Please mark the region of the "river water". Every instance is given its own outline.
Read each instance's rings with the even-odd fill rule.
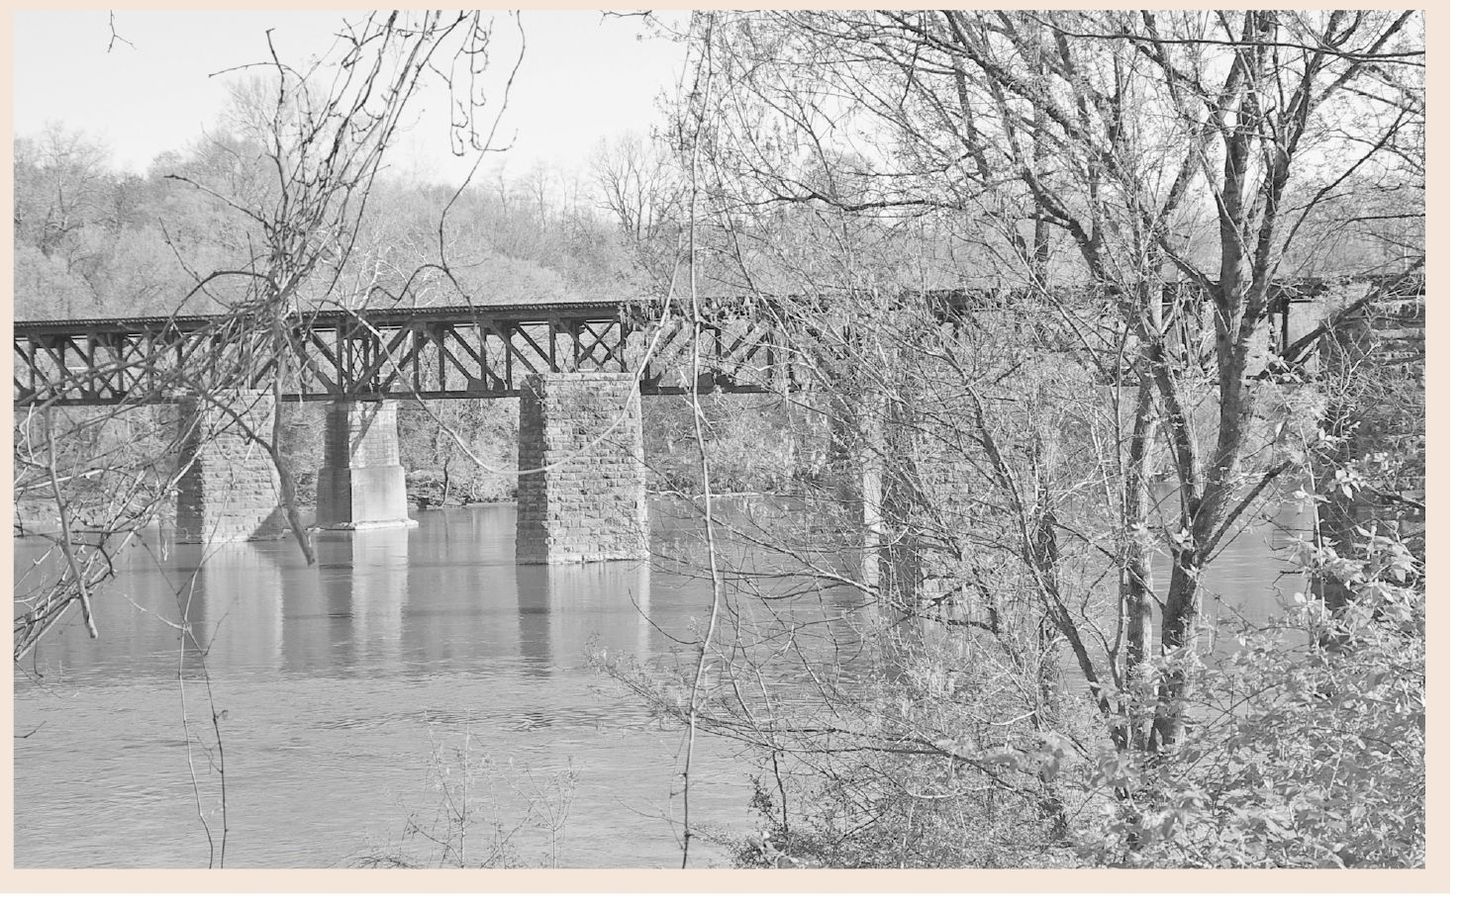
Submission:
[[[16,867],[204,867],[221,840],[223,813],[228,822],[226,865],[238,867],[343,867],[404,860],[429,865],[457,847],[444,799],[472,804],[464,848],[470,863],[573,867],[678,867],[684,731],[663,722],[594,662],[595,655],[654,667],[686,662],[711,604],[707,583],[643,563],[518,567],[513,563],[514,509],[508,504],[419,513],[419,527],[318,535],[319,566],[309,568],[291,541],[172,547],[156,533],[123,556],[120,575],[95,604],[99,640],[72,623],[54,633],[15,675],[15,857]],[[708,835],[742,836],[755,827],[747,806],[755,764],[727,742],[703,735],[697,741],[692,821]],[[1290,590],[1264,536],[1243,536],[1219,564],[1213,597],[1256,600],[1262,609]],[[847,596],[809,595],[785,601],[791,613],[855,635],[866,608]],[[692,845],[692,866],[728,865],[727,847],[703,840]],[[653,532],[662,547],[687,526],[654,506]],[[227,801],[220,800],[212,710],[219,711]],[[35,540],[15,541],[17,574],[45,547]],[[180,655],[181,622],[208,656]],[[443,842],[406,830],[414,824]]]

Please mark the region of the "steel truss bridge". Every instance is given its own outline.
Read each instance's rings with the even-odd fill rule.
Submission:
[[[779,391],[796,386],[812,362],[800,359],[779,304],[817,305],[817,300],[706,299],[700,306],[699,331],[684,301],[671,306],[639,301],[316,311],[288,316],[240,314],[14,322],[14,405],[106,405],[168,402],[195,388],[266,388],[279,376],[283,400],[498,398],[517,396],[524,377],[534,374],[590,371],[639,372],[642,394]],[[1006,305],[1016,295],[988,292],[943,291],[918,293],[901,302],[928,315],[931,326],[954,324]],[[1269,311],[1280,348],[1291,343],[1290,305],[1315,299],[1328,288],[1324,280],[1305,280],[1278,287]],[[1421,294],[1421,276],[1399,282],[1393,294]],[[804,315],[798,328],[806,334],[817,330]],[[836,327],[844,340],[857,323]]]
[[[632,372],[645,362],[639,385],[644,394],[683,394],[689,391],[767,392],[789,380],[788,346],[774,320],[723,310],[703,316],[699,336],[689,316],[675,315],[656,320],[635,302],[547,304],[315,312],[268,322],[228,315],[15,322],[15,404],[104,405],[168,401],[191,385],[265,388],[279,370],[284,400],[496,398],[517,396],[524,377],[534,374],[591,371]],[[689,378],[689,365],[698,356],[701,367],[695,379]]]

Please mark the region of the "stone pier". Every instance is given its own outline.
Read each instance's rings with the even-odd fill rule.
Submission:
[[[835,490],[848,515],[851,532],[847,566],[851,577],[874,589],[881,585],[881,563],[886,535],[884,498],[885,462],[883,456],[884,421],[876,401],[866,398],[850,399],[835,397],[830,419],[831,430],[829,464],[835,483]]]
[[[519,564],[533,564],[642,559],[648,557],[648,520],[640,396],[634,375],[617,373],[538,374],[524,380],[520,402],[519,468],[518,489],[516,559]]]
[[[332,401],[326,414],[324,463],[318,474],[316,525],[320,529],[351,530],[383,526],[414,525],[408,514],[405,472],[400,462],[395,401]]]
[[[181,543],[206,543],[277,539],[285,533],[286,521],[281,505],[277,472],[264,447],[254,437],[270,437],[274,413],[272,396],[242,392],[210,401],[194,398],[183,399],[177,407],[180,436],[179,466],[183,468],[178,484],[174,540]]]

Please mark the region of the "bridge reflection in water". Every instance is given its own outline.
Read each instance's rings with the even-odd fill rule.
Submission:
[[[207,650],[207,661],[238,661],[272,671],[282,663],[285,637],[284,576],[280,553],[248,543],[233,543],[208,546],[181,544],[174,547],[170,560],[176,581],[176,616],[188,630],[191,650]],[[196,665],[200,660],[198,656],[184,655],[183,662]]]
[[[325,628],[320,637],[329,644],[327,655],[334,666],[349,668],[361,662],[400,662],[403,611],[408,599],[409,536],[407,527],[384,527],[356,532],[321,532],[315,536],[319,603],[325,617]]]
[[[644,615],[649,615],[650,565],[633,561],[571,565],[525,566],[516,569],[517,582],[519,655],[525,675],[548,677],[556,667],[571,665],[596,648],[614,649],[638,657],[649,652],[649,626]]]
[[[167,531],[152,529],[120,559],[117,579],[93,602],[101,639],[90,640],[81,629],[62,628],[39,649],[37,661],[42,668],[49,662],[80,674],[177,668],[181,627],[186,629],[188,660],[205,650],[210,668],[309,674],[421,673],[440,668],[517,669],[534,677],[583,666],[589,644],[635,656],[650,653],[652,593],[684,594],[685,586],[652,588],[651,565],[635,561],[556,565],[514,564],[514,508],[501,505],[419,515],[423,525],[343,532],[321,531],[312,536],[318,566],[308,567],[292,540],[202,545],[173,542]],[[14,545],[20,593],[58,563],[48,560],[28,575],[29,559],[50,547],[43,540],[19,538]]]
[[[422,790],[435,749],[449,758],[465,743],[522,779],[547,780],[572,765],[580,781],[561,848],[564,865],[653,867],[679,863],[679,851],[661,816],[675,783],[681,738],[593,667],[585,654],[590,646],[652,666],[676,649],[640,615],[651,612],[673,635],[687,635],[710,603],[705,588],[638,562],[523,566],[514,564],[514,508],[503,505],[419,513],[420,526],[317,534],[318,567],[309,567],[290,541],[174,546],[156,530],[119,560],[120,576],[95,600],[100,638],[92,641],[76,623],[53,633],[36,651],[40,682],[16,675],[16,718],[21,732],[43,725],[17,752],[17,862],[27,867],[197,866],[201,841],[181,738],[179,667],[179,599],[186,609],[188,636],[210,651],[182,657],[194,732],[209,712],[199,673],[206,663],[228,753],[230,866],[331,867],[396,839],[410,811],[429,813],[439,797]],[[745,771],[714,738],[707,738],[697,809],[707,821],[747,830]],[[44,550],[40,542],[22,538],[14,544],[18,566]],[[724,865],[716,848],[705,846],[693,864]],[[525,834],[526,861],[537,862],[537,849]],[[119,843],[116,837],[147,838],[146,843]]]
[[[231,713],[223,725],[229,768],[230,866],[327,867],[350,864],[353,856],[391,844],[409,812],[430,814],[441,790],[424,789],[434,748],[450,755],[470,739],[473,750],[542,781],[572,765],[580,779],[560,849],[563,866],[661,867],[681,861],[673,830],[685,736],[589,665],[586,645],[656,668],[689,649],[666,635],[694,642],[704,628],[711,598],[706,582],[637,563],[515,566],[513,508],[507,505],[420,513],[420,526],[317,536],[320,568],[309,568],[289,541],[170,547],[152,535],[158,559],[138,548],[120,560],[122,574],[97,601],[98,641],[74,624],[46,638],[35,658],[42,682],[16,673],[15,732],[38,731],[16,747],[15,860],[19,867],[201,866],[207,855],[193,806],[179,716],[179,643],[177,599],[185,600],[191,635],[210,649],[206,661],[217,706]],[[775,658],[767,648],[743,650],[763,663],[761,675],[779,689],[814,691],[803,664],[854,679],[870,652],[861,630],[872,613],[856,594],[805,593],[773,580],[767,600],[737,599],[740,627],[755,619],[780,647],[797,640],[802,656]],[[697,820],[736,833],[754,830],[747,810],[749,765],[731,744],[707,734],[698,740]],[[1260,605],[1288,592],[1267,533],[1239,539],[1216,574],[1211,603]],[[661,509],[653,532],[663,541],[685,530],[687,522]],[[693,865],[726,865],[713,845],[697,845]],[[188,681],[188,699],[194,719],[208,712],[196,680]],[[18,567],[42,548],[24,537],[14,544]],[[722,548],[732,562],[743,551],[730,541]],[[197,655],[183,661],[196,678]]]

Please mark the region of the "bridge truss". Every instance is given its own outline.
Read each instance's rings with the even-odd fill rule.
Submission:
[[[642,394],[782,392],[811,381],[809,346],[823,346],[816,354],[836,360],[842,346],[856,342],[861,323],[845,314],[841,324],[820,322],[818,300],[705,299],[699,306],[699,330],[684,303],[621,302],[314,311],[280,318],[270,311],[229,315],[15,322],[14,401],[17,406],[146,404],[170,401],[199,390],[279,388],[283,400],[495,398],[516,396],[527,375],[589,371],[638,372]],[[993,291],[926,291],[882,302],[913,315],[922,329],[954,329],[1023,302],[1021,294]],[[1291,306],[1315,300],[1342,283],[1394,297],[1422,297],[1422,276],[1418,275],[1351,280],[1297,280],[1276,286],[1269,305],[1273,339],[1282,350],[1292,343]],[[784,314],[796,310],[796,326]]]
[[[19,322],[15,324],[15,404],[103,405],[163,402],[201,386],[265,389],[279,376],[284,400],[306,401],[351,398],[495,398],[517,396],[524,377],[539,373],[639,371],[644,394],[683,394],[689,391],[764,392],[786,388],[792,372],[789,349],[774,320],[720,309],[703,316],[699,333],[684,313],[655,320],[633,303],[579,305],[554,304],[317,312],[267,323],[227,316]]]

